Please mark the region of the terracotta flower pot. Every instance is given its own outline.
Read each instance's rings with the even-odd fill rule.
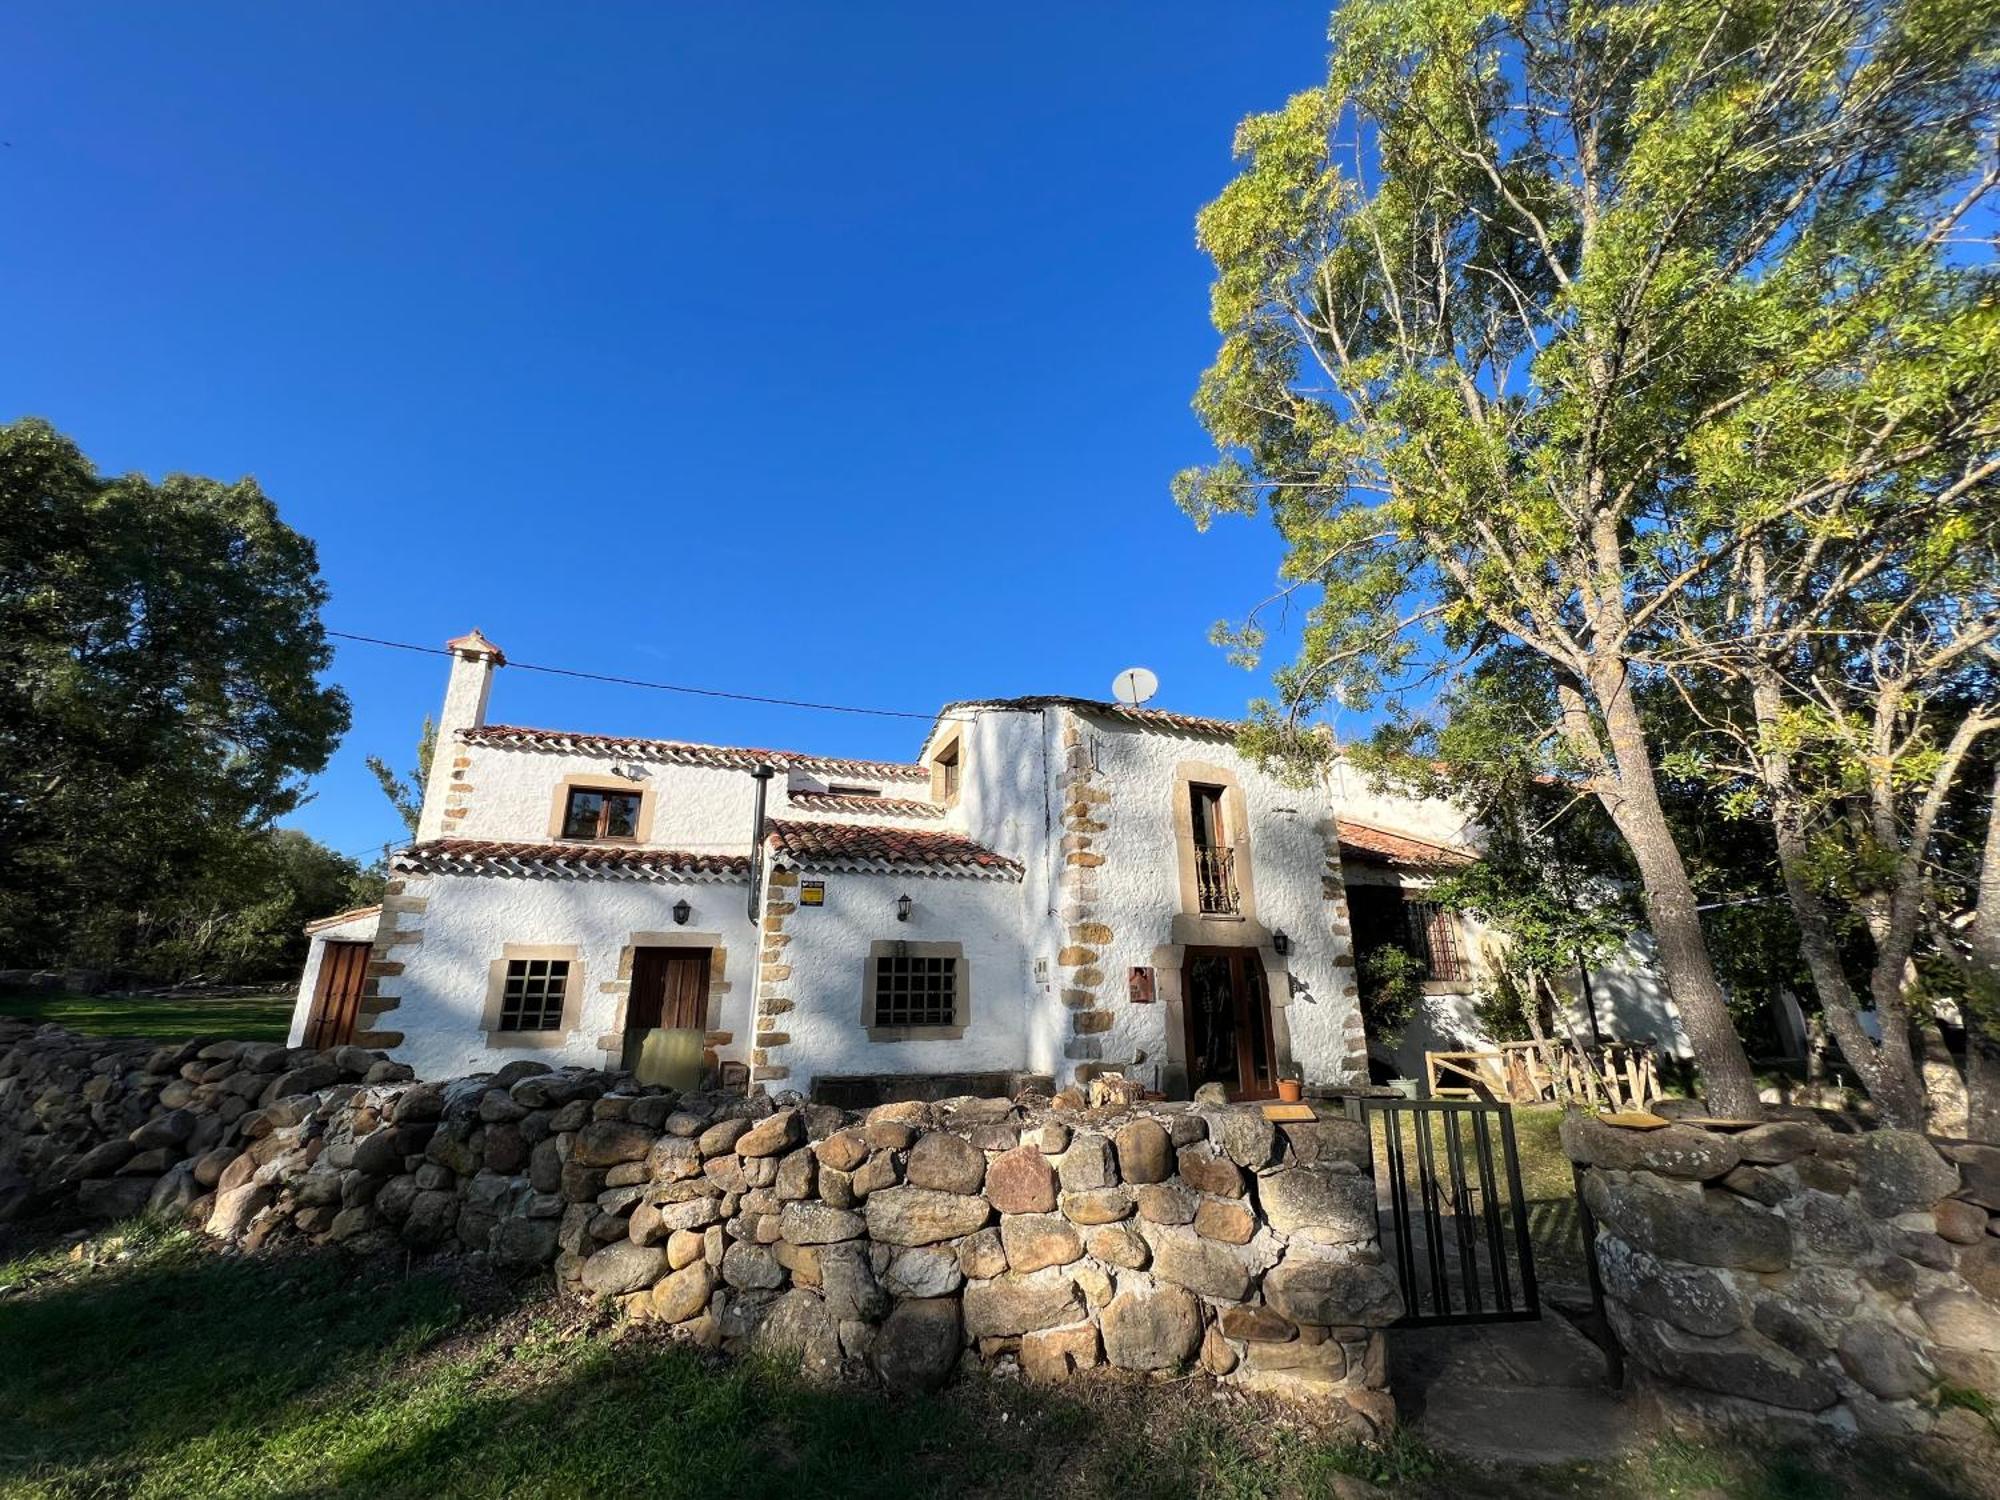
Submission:
[[[1280,1101],[1289,1103],[1301,1101],[1302,1096],[1302,1081],[1295,1079],[1280,1079],[1277,1086],[1277,1093]]]

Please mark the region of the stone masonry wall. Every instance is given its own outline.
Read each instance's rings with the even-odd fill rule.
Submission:
[[[563,1283],[711,1347],[785,1349],[812,1375],[870,1374],[896,1389],[932,1389],[966,1366],[1014,1364],[1031,1380],[1060,1381],[1100,1367],[1161,1376],[1193,1369],[1250,1389],[1318,1401],[1366,1435],[1391,1422],[1381,1329],[1401,1312],[1396,1287],[1380,1256],[1366,1126],[1343,1118],[1275,1126],[1259,1109],[1156,1104],[1119,1112],[1084,1110],[1074,1096],[889,1104],[860,1116],[783,1095],[672,1094],[613,1074],[514,1062],[494,1075],[418,1083],[403,1066],[353,1046],[321,1054],[275,1044],[106,1042],[0,1022],[0,1216],[64,1200],[105,1220],[145,1212],[186,1217],[249,1249],[284,1236],[337,1244],[355,1252],[462,1249],[523,1272],[550,1266]]]
[[[1724,1417],[1803,1417],[1862,1432],[1920,1432],[1932,1423],[1939,1383],[2000,1393],[2000,1161],[2000,1150],[1893,1130],[1841,1134],[1819,1119],[1780,1120],[1732,1133],[1681,1123],[1649,1130],[1620,1129],[1573,1110],[1561,1129],[1568,1155],[1583,1168],[1585,1201],[1599,1222],[1596,1250],[1613,1324],[1634,1373],[1673,1402]]]

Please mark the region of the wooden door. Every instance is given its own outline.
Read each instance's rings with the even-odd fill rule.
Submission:
[[[634,955],[626,1032],[645,1031],[660,1027],[672,1029],[705,1029],[710,950],[642,947]]]
[[[1276,1067],[1267,985],[1260,955],[1255,949],[1190,948],[1183,968],[1183,1007],[1190,1088],[1211,1082],[1220,1083],[1233,1098],[1264,1098],[1275,1093]]]
[[[352,1042],[372,944],[358,941],[327,941],[324,945],[313,1002],[303,1041],[304,1046],[322,1050]]]

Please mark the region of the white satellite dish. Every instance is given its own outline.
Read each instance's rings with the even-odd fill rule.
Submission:
[[[1153,697],[1158,691],[1158,679],[1152,671],[1143,667],[1133,667],[1122,671],[1114,678],[1113,691],[1118,702],[1129,707],[1136,707]]]

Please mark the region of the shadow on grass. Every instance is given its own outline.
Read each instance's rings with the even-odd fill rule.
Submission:
[[[444,1274],[361,1266],[334,1253],[220,1257],[185,1235],[133,1228],[121,1260],[74,1267],[58,1255],[17,1267],[0,1312],[0,1492],[60,1496],[417,1496],[638,1494],[715,1497],[1115,1493],[1139,1498],[1325,1492],[1334,1473],[1402,1471],[1423,1458],[1372,1455],[1298,1434],[1274,1439],[1248,1412],[1222,1412],[1203,1384],[1092,1387],[1070,1396],[998,1381],[968,1380],[933,1398],[893,1399],[865,1389],[814,1386],[773,1361],[718,1359],[636,1329],[621,1338],[537,1286],[475,1308]]]

